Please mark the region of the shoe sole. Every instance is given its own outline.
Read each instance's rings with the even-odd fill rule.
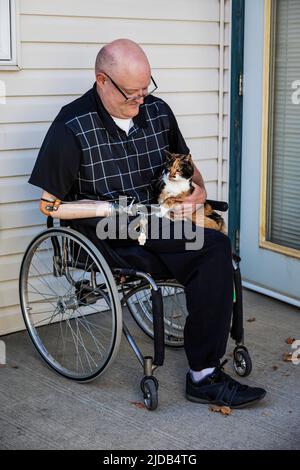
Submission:
[[[227,406],[233,409],[240,409],[249,406],[258,402],[264,398],[266,394],[266,390],[260,397],[254,400],[238,405],[229,405],[226,403],[219,402],[206,400],[202,399],[186,394],[187,401],[188,400],[192,402],[210,405],[225,406]]]

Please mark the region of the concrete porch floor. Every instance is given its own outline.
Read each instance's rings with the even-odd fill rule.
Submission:
[[[143,371],[124,337],[116,362],[104,375],[89,384],[78,384],[58,376],[45,365],[34,350],[27,333],[22,332],[0,338],[6,342],[7,364],[0,369],[0,449],[96,449],[107,450],[116,449],[189,450],[212,449],[300,449],[299,425],[300,421],[300,367],[283,361],[282,354],[293,350],[285,341],[289,336],[300,340],[300,313],[299,309],[244,289],[245,341],[253,360],[253,373],[240,381],[266,388],[268,393],[264,400],[255,406],[239,410],[233,410],[231,415],[227,416],[209,411],[208,406],[188,402],[184,396],[187,365],[184,351],[166,349],[165,363],[155,374],[159,381],[159,407],[154,413],[139,407],[133,402],[143,402],[139,386]],[[129,318],[127,323],[144,354],[152,354],[152,343],[135,325]],[[235,345],[231,340],[228,345],[226,371],[235,376],[230,355]],[[246,322],[251,317],[257,318],[252,322]]]

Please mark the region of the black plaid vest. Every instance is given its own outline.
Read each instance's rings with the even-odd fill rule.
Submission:
[[[157,179],[165,159],[165,149],[169,148],[168,137],[170,126],[169,117],[166,105],[159,99],[152,97],[148,97],[140,108],[140,114],[142,111],[144,118],[144,125],[139,125],[139,120],[134,120],[134,125],[130,130],[128,135],[116,126],[104,127],[104,120],[99,113],[94,111],[81,115],[76,116],[66,123],[75,135],[82,150],[81,164],[78,176],[72,191],[76,199],[88,198],[93,199],[117,199],[120,195],[134,198],[136,202],[148,203],[153,201],[150,184]]]

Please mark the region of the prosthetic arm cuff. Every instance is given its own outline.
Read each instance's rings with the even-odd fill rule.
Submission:
[[[48,203],[46,207],[46,210],[50,212],[57,211],[62,202],[60,199],[48,200],[50,199],[41,198],[41,200]]]

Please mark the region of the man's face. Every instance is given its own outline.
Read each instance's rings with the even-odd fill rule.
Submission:
[[[151,89],[151,75],[149,69],[137,75],[129,74],[112,74],[101,73],[96,76],[97,80],[98,90],[100,90],[100,96],[106,109],[112,116],[126,119],[135,117],[139,111],[139,107],[144,101],[144,97]]]

